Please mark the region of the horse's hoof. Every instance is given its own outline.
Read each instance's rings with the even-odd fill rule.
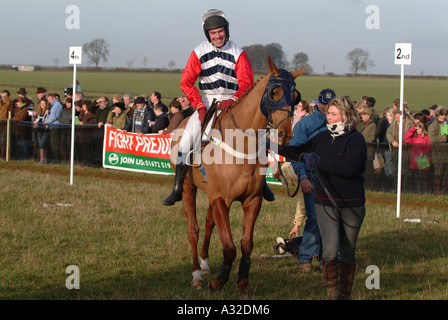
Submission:
[[[209,289],[213,291],[218,291],[222,289],[224,285],[224,283],[222,281],[215,278],[211,280],[209,284]]]
[[[195,288],[199,290],[203,288],[204,284],[203,280],[199,280],[199,279],[197,280],[193,280],[190,287]]]
[[[244,300],[249,299],[250,297],[248,290],[248,279],[242,279],[238,284],[240,288],[238,296],[239,296],[239,299]]]
[[[201,269],[202,275],[209,275],[210,273],[210,269]]]

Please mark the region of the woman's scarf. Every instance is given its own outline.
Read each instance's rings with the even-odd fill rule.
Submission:
[[[349,122],[349,123],[341,121],[333,124],[329,124],[327,121],[327,128],[330,134],[333,138],[333,140],[337,137],[342,136],[352,131],[354,128],[353,122]]]

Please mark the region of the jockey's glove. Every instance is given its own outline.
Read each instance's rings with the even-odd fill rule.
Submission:
[[[204,104],[203,106],[202,102],[200,107],[198,104],[197,109],[199,120],[201,121],[201,125],[204,121],[205,116],[206,112],[206,109]]]
[[[227,112],[230,108],[235,102],[235,100],[233,99],[228,99],[226,100],[220,101],[218,105],[218,109],[224,112]]]

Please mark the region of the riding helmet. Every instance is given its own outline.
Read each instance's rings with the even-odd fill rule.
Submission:
[[[211,40],[208,31],[211,30],[223,27],[225,28],[226,36],[226,41],[230,40],[229,39],[229,23],[227,18],[224,12],[220,10],[216,9],[211,9],[204,13],[203,14],[201,18],[204,32],[209,42],[211,42]]]

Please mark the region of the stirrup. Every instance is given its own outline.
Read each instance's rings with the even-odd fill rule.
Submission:
[[[197,167],[201,166],[201,153],[193,150],[192,150],[190,151],[189,151],[186,157],[186,163],[188,166]],[[195,157],[196,154],[198,159],[199,157],[199,163],[193,163],[188,159],[190,159],[190,155],[194,155],[192,157],[193,160]]]

